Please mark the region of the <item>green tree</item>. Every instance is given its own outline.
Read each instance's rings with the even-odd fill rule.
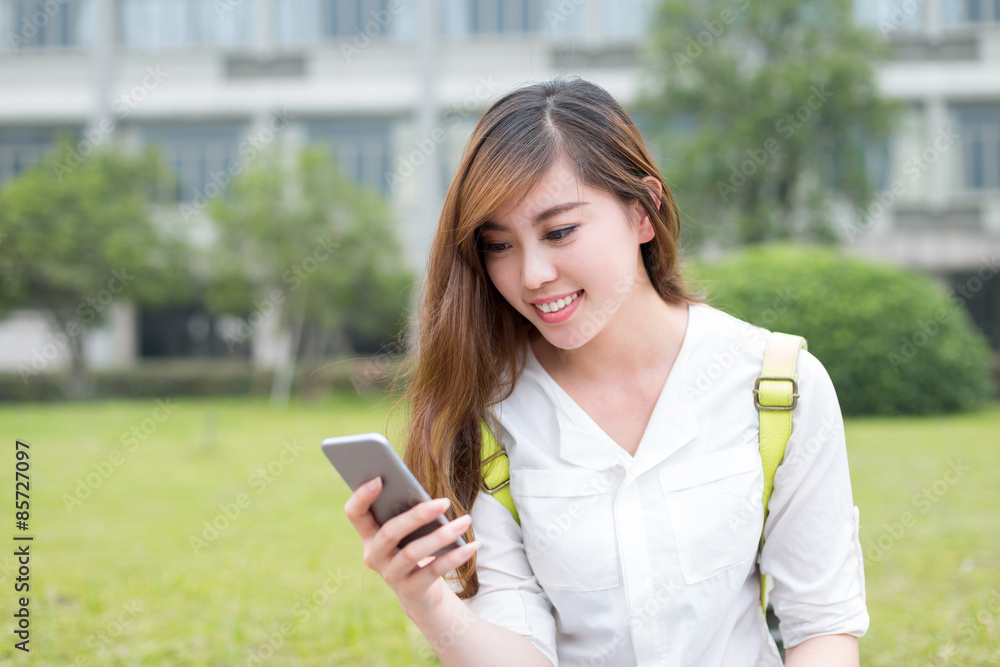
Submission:
[[[651,31],[642,51],[644,91],[637,105],[639,120],[660,157],[695,243],[711,236],[741,244],[780,239],[798,239],[828,242],[837,238],[832,219],[838,204],[861,208],[875,193],[868,162],[887,137],[898,105],[880,98],[872,64],[886,55],[886,47],[873,32],[854,24],[851,0],[750,2],[746,0],[666,0],[658,5]]]
[[[37,309],[45,313],[56,331],[51,340],[40,340],[30,363],[18,367],[24,382],[46,370],[57,349],[69,349],[71,368],[66,390],[70,397],[86,397],[92,392],[92,381],[85,362],[86,328],[104,323],[114,299],[126,299],[138,303],[161,304],[184,298],[189,285],[185,268],[185,244],[163,233],[153,221],[152,194],[171,178],[154,150],[135,155],[100,149],[86,157],[66,162],[66,155],[78,156],[72,136],[62,135],[53,151],[0,189],[0,315],[15,308]]]
[[[352,352],[346,332],[383,341],[398,333],[413,278],[403,266],[389,207],[379,194],[362,188],[345,174],[326,147],[310,146],[288,160],[279,146],[259,156],[231,182],[225,197],[213,201],[208,210],[219,234],[212,250],[213,276],[207,294],[207,303],[213,311],[248,315],[237,331],[226,336],[227,343],[245,342],[270,318],[291,332],[290,344],[276,374],[271,396],[274,404],[286,403],[306,324],[322,331],[340,356]]]

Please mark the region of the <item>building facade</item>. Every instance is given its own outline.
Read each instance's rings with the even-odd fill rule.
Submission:
[[[650,24],[651,0],[55,0],[0,0],[0,183],[12,177],[53,146],[59,130],[74,132],[80,156],[109,141],[132,147],[156,144],[178,176],[175,217],[196,219],[208,200],[221,194],[230,178],[273,142],[328,143],[352,178],[387,195],[399,219],[408,261],[419,271],[450,178],[473,124],[491,99],[524,82],[575,73],[597,82],[627,104],[639,87],[636,46]],[[993,280],[1000,243],[1000,6],[993,0],[879,1],[858,3],[856,19],[878,30],[892,44],[894,58],[877,72],[884,92],[908,103],[904,122],[885,152],[882,191],[872,205],[845,218],[845,243],[857,252],[929,271],[956,289],[995,346],[1000,348],[1000,280]],[[234,323],[208,317],[198,305],[162,312],[137,310],[122,298],[111,307],[108,325],[89,334],[88,353],[93,367],[126,365],[141,357],[223,354],[219,341]],[[0,325],[0,370],[44,359],[48,369],[65,368],[69,350],[52,348],[53,333],[37,313],[17,312]],[[270,365],[280,332],[264,326],[255,335],[250,353],[260,364]]]

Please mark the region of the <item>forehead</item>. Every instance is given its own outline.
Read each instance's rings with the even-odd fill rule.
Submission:
[[[550,167],[536,183],[515,195],[497,210],[491,219],[499,222],[507,219],[519,217],[533,217],[538,213],[555,205],[571,201],[579,201],[584,199],[584,191],[588,189],[577,177],[574,171],[563,160],[559,160]]]

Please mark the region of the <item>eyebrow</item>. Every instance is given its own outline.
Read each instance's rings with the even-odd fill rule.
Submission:
[[[584,206],[589,205],[589,202],[579,201],[572,201],[558,204],[542,211],[533,217],[532,222],[533,227],[551,218],[571,210]],[[504,232],[508,231],[506,227],[495,222],[488,220],[481,225],[480,231],[493,231]]]

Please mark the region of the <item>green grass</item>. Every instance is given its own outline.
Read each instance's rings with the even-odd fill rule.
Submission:
[[[294,405],[284,412],[270,411],[264,402],[243,400],[176,401],[173,414],[161,423],[153,422],[155,401],[0,406],[4,466],[13,469],[13,438],[25,439],[31,444],[32,628],[30,657],[12,649],[13,565],[9,546],[0,550],[0,611],[4,618],[0,664],[64,665],[435,665],[426,641],[402,613],[390,588],[362,563],[360,541],[341,511],[349,492],[317,447],[323,436],[385,429],[386,405],[342,395],[324,402]],[[943,418],[848,421],[849,452],[856,502],[861,508],[872,627],[861,643],[864,665],[942,664],[986,665],[1000,662],[1000,406],[975,414]],[[951,460],[970,468],[932,503],[915,504],[912,497],[943,479]],[[131,452],[121,436],[144,422],[151,435]],[[78,504],[66,505],[90,474],[94,490]],[[217,537],[203,535],[205,520],[224,527]],[[915,520],[901,531],[892,528],[908,510]],[[880,557],[868,544],[880,539],[886,548]],[[271,465],[268,478],[253,475]],[[285,440],[303,448],[284,450]],[[206,542],[192,548],[192,535]],[[13,523],[12,508],[3,517]]]

